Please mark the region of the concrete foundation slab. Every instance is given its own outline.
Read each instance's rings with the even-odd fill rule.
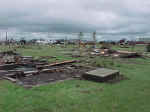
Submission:
[[[95,70],[87,72],[83,75],[83,78],[90,80],[101,82],[109,80],[115,78],[119,75],[119,71],[118,70],[114,70],[105,68],[100,68]]]

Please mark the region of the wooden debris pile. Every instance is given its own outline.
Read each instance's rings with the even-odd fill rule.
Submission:
[[[122,51],[117,51],[116,55],[117,53],[119,57],[124,58],[134,58],[142,56],[140,54],[136,52]]]
[[[81,75],[81,72],[89,70],[89,68],[87,69],[83,69],[80,67],[79,67],[72,65],[72,63],[76,63],[78,61],[74,60],[70,60],[54,63],[49,63],[45,61],[35,60],[30,56],[18,56],[15,62],[9,63],[4,63],[0,65],[0,78],[9,80],[13,82],[19,82],[23,84],[23,85],[26,84],[36,85],[47,82],[55,81],[60,80],[64,80],[70,78],[74,78],[81,77],[78,75]]]
[[[134,58],[139,57],[142,55],[136,52],[122,51],[118,50],[117,52],[117,50],[105,49],[96,49],[90,54],[95,55],[108,57],[109,56],[113,57],[126,58]]]
[[[111,53],[113,52],[115,52],[109,49],[94,49],[92,53],[90,54],[97,55],[106,56],[110,56]]]
[[[29,58],[31,57],[26,58],[28,57],[24,58],[24,56],[21,62],[20,60],[20,63],[6,64],[4,64],[0,65],[0,70],[1,70],[0,72],[3,73],[4,71],[10,74],[6,74],[8,75],[13,75],[11,76],[15,75],[16,76],[17,74],[22,75],[33,74],[37,74],[41,72],[50,71],[54,71],[58,69],[60,70],[60,67],[56,68],[54,67],[56,66],[68,64],[77,62],[75,61],[77,60],[66,61],[55,63],[48,64],[48,63],[41,62],[36,60],[36,61],[32,59]]]
[[[16,61],[16,57],[17,57],[21,56],[19,54],[12,51],[7,51],[5,52],[0,52],[0,66],[2,64],[15,63]]]

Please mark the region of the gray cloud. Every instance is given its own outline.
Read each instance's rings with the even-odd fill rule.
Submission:
[[[146,33],[150,32],[150,1],[146,0],[123,0],[125,1],[119,0],[90,0],[92,1],[86,0],[4,0],[0,2],[0,29],[13,29],[21,31],[42,32],[77,32],[81,31],[86,32],[91,32],[96,31],[102,33],[112,34],[116,33],[123,34],[128,33],[132,34],[139,33]]]

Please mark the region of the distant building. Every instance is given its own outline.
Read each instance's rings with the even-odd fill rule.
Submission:
[[[142,37],[141,39],[141,37],[137,38],[136,43],[137,44],[146,44],[150,43],[150,36],[148,37],[147,35],[146,37]]]
[[[145,37],[141,38],[138,38],[138,41],[146,42],[150,42],[150,37]]]

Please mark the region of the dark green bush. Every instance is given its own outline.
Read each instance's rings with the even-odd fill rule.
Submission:
[[[146,47],[147,52],[150,52],[150,45],[149,43]]]

